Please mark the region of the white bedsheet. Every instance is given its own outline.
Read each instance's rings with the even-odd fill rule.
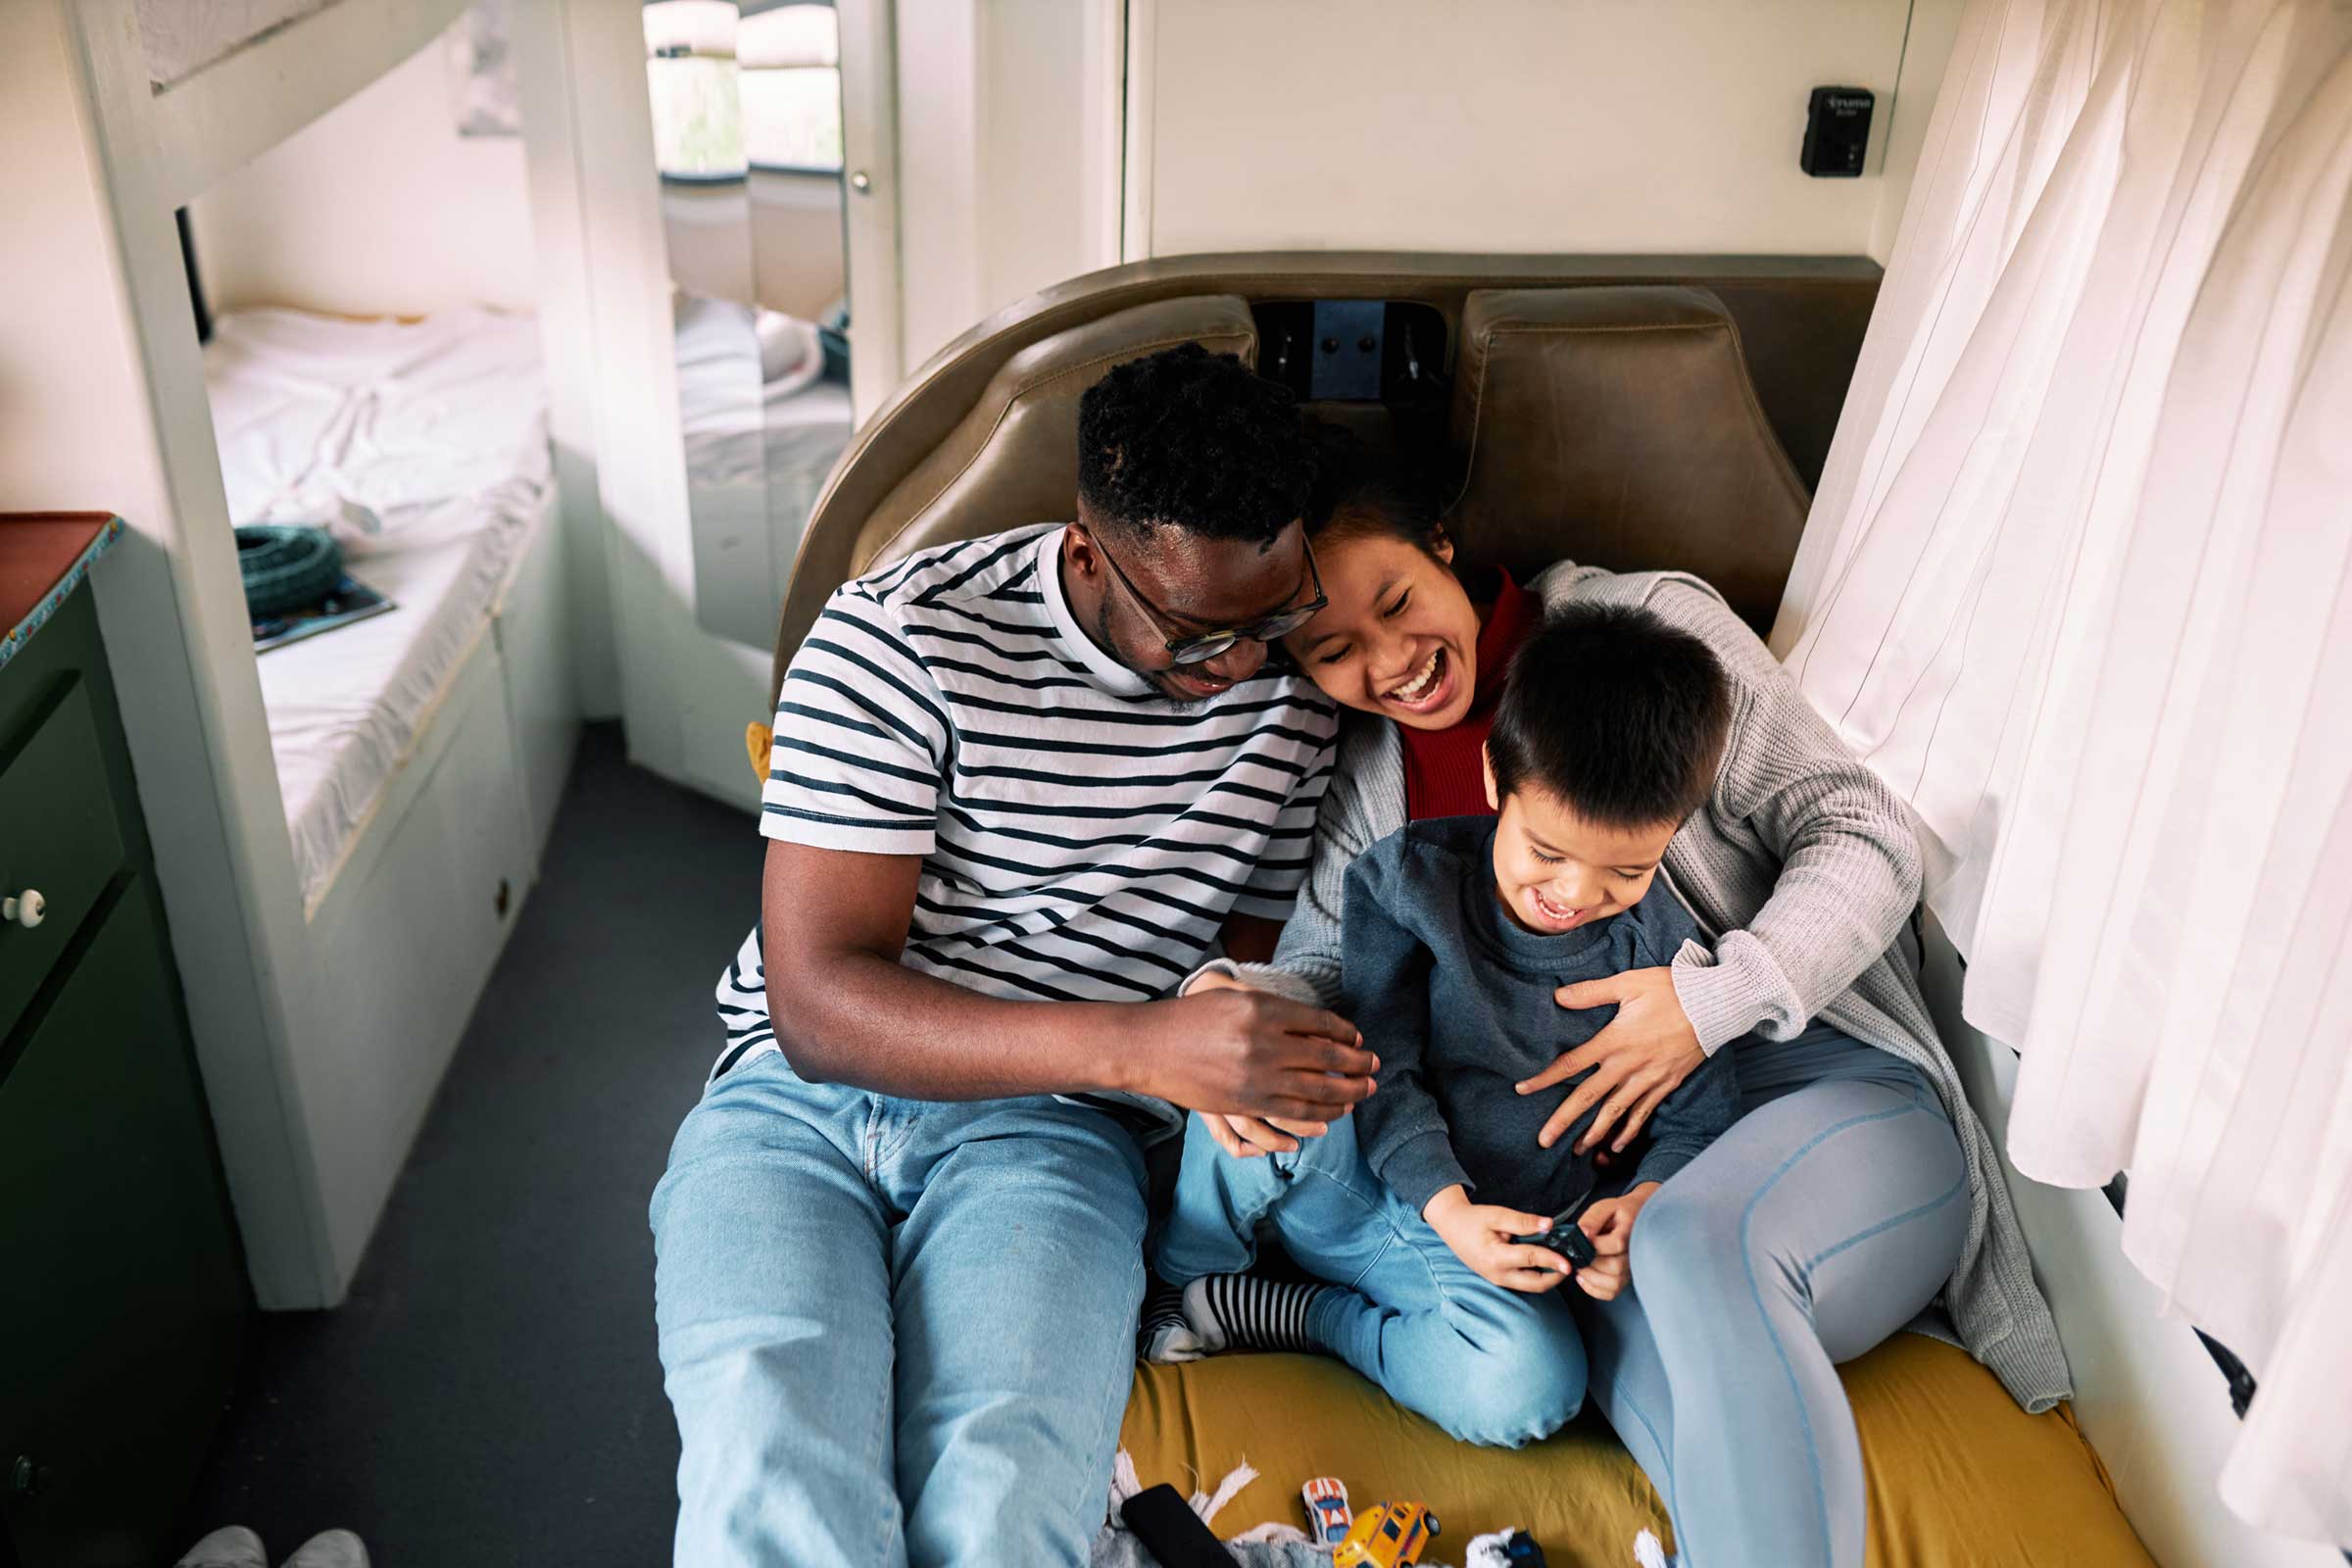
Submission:
[[[549,506],[550,466],[536,325],[531,318],[468,311],[411,324],[348,322],[284,311],[258,311],[221,318],[206,355],[208,380],[231,516],[240,524],[262,520],[333,521],[351,574],[398,604],[392,612],[261,655],[259,670],[297,867],[307,904],[314,906],[465,656],[487,624],[501,589]]]
[[[762,481],[785,490],[786,515],[797,501],[801,519],[849,440],[854,416],[847,386],[795,373],[764,381],[758,320],[752,306],[684,295],[676,309],[676,348],[680,413],[690,485],[701,489]]]

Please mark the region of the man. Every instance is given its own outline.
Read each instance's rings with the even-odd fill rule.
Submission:
[[[1329,1121],[1370,1093],[1377,1062],[1333,1015],[1255,992],[1163,1000],[1221,942],[1261,944],[1302,878],[1336,725],[1334,708],[1266,651],[1323,602],[1302,529],[1317,465],[1287,392],[1192,344],[1117,368],[1081,402],[1078,518],[936,549],[840,589],[793,661],[780,696],[764,808],[763,917],[718,988],[730,1042],[653,1199],[661,1349],[682,1439],[680,1564],[1080,1564],[1102,1520],[1143,1287],[1143,1143],[1174,1125],[1173,1106]]]

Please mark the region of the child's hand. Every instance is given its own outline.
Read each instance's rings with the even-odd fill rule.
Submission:
[[[1619,1198],[1598,1200],[1590,1204],[1578,1217],[1578,1225],[1592,1242],[1597,1257],[1577,1274],[1577,1284],[1591,1297],[1603,1301],[1615,1298],[1630,1283],[1630,1236],[1637,1217],[1660,1184],[1653,1182],[1641,1184]]]
[[[1572,1273],[1570,1262],[1551,1250],[1512,1241],[1512,1237],[1543,1232],[1549,1224],[1548,1218],[1497,1206],[1472,1203],[1463,1186],[1457,1185],[1442,1190],[1424,1206],[1423,1217],[1462,1261],[1488,1282],[1521,1293],[1540,1294],[1559,1287]]]

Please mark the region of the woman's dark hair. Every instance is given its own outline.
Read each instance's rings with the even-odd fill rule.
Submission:
[[[1583,605],[1563,608],[1524,644],[1512,662],[1487,746],[1499,796],[1533,785],[1556,797],[1582,819],[1604,828],[1635,829],[1682,821],[1706,801],[1731,729],[1731,698],[1723,668],[1704,643],[1642,609]]]
[[[1308,427],[1320,460],[1321,476],[1311,513],[1310,541],[1319,546],[1337,546],[1364,538],[1391,537],[1412,545],[1433,557],[1446,537],[1439,500],[1440,486],[1428,466],[1401,457],[1376,456],[1346,427],[1320,420],[1309,420]]]
[[[1254,374],[1232,354],[1212,355],[1197,343],[1187,343],[1117,366],[1083,395],[1079,412],[1079,493],[1097,518],[1131,529],[1172,525],[1198,535],[1267,545],[1311,511],[1320,466],[1288,387]]]

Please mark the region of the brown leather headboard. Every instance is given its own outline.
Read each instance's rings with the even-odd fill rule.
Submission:
[[[1537,527],[1563,529],[1547,560],[1577,552],[1608,565],[1676,565],[1716,579],[1750,619],[1769,619],[1793,549],[1788,507],[1801,524],[1804,486],[1817,481],[1879,284],[1880,269],[1865,258],[1563,257],[1319,252],[1224,254],[1157,259],[1092,273],[1023,300],[962,334],[905,383],[859,431],[828,481],[804,534],[778,628],[776,678],[837,585],[910,549],[1015,524],[1067,516],[1075,506],[1075,400],[1115,362],[1189,338],[1255,360],[1250,305],[1277,301],[1381,299],[1426,303],[1444,319],[1457,400],[1484,368],[1500,421],[1523,434],[1457,445],[1451,458],[1470,483],[1462,502],[1478,518],[1466,543],[1523,563],[1544,550]],[[1599,516],[1600,469],[1553,459],[1551,472],[1572,486],[1550,510],[1502,507],[1504,489],[1547,481],[1508,476],[1533,442],[1568,437],[1518,405],[1537,391],[1579,396],[1578,423],[1606,431],[1628,459],[1673,465],[1709,452],[1718,489],[1686,488]],[[1656,309],[1688,325],[1614,339],[1585,331],[1582,352],[1529,353],[1538,334],[1494,329],[1502,321],[1597,322],[1605,311]],[[1627,373],[1661,379],[1612,413],[1606,378]],[[1752,402],[1731,395],[1733,372],[1744,375]],[[1731,418],[1731,425],[1697,429],[1690,417]],[[1583,498],[1575,520],[1559,511],[1575,495]]]
[[[1450,520],[1467,558],[1508,567],[1521,579],[1562,558],[1617,569],[1681,568],[1705,576],[1745,619],[1762,631],[1776,612],[1810,501],[1757,402],[1736,328],[1719,299],[1701,288],[1650,285],[1482,291],[1469,296],[1462,318],[1447,439],[1462,475]]]

